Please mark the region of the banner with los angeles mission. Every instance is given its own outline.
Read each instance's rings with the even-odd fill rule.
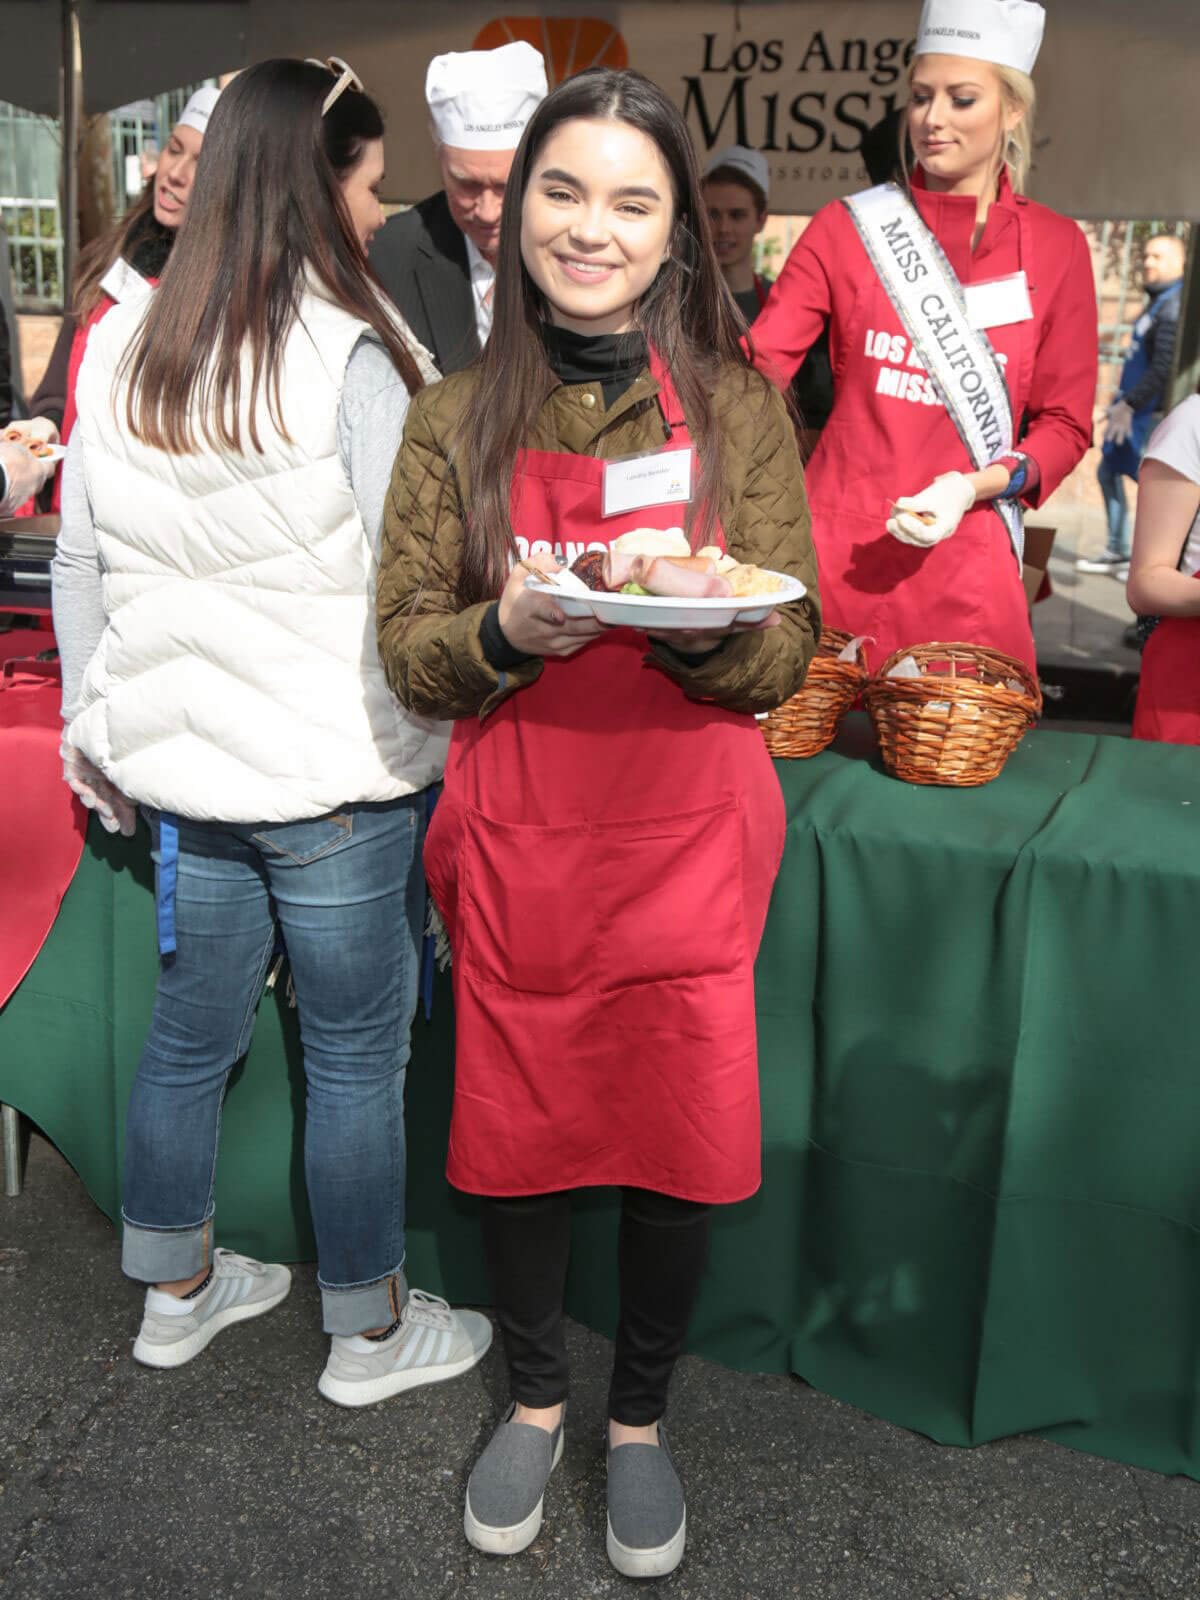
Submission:
[[[345,55],[384,106],[388,121],[386,197],[414,201],[438,187],[423,98],[424,66],[436,52],[492,46],[525,37],[546,54],[551,83],[590,64],[637,67],[664,87],[684,111],[700,155],[735,141],[756,147],[772,164],[771,210],[804,215],[868,182],[858,154],[862,133],[904,98],[920,0],[838,0],[834,3],[731,4],[705,0],[637,0],[633,3],[478,4],[471,0],[346,0],[314,7],[309,0],[251,0],[245,41],[250,61],[265,54],[267,19],[287,28],[287,54]],[[1123,0],[1049,0],[1045,41],[1036,72],[1039,103],[1033,197],[1076,217],[1200,217],[1200,164],[1188,154],[1200,146],[1200,34],[1194,0],[1162,0],[1140,7]]]
[[[700,155],[733,141],[759,148],[771,162],[773,211],[805,215],[867,182],[857,153],[863,131],[906,97],[905,76],[921,0],[790,0],[758,4],[719,0],[556,0],[549,4],[501,0],[174,0],[151,7],[129,0],[79,0],[86,107],[91,113],[279,54],[345,57],[384,107],[388,125],[386,199],[412,202],[438,187],[423,95],[425,69],[432,55],[527,38],[545,52],[552,82],[593,63],[635,67],[661,84],[684,110]],[[1200,35],[1196,0],[1048,0],[1045,41],[1035,75],[1039,100],[1033,197],[1078,218],[1200,218],[1200,94]],[[30,46],[0,55],[0,97],[53,114],[58,91],[55,7],[0,0],[11,36]]]

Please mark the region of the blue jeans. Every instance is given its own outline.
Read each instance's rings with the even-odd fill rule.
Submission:
[[[1129,559],[1132,546],[1132,530],[1125,489],[1125,475],[1115,469],[1106,455],[1102,454],[1097,471],[1097,479],[1103,496],[1107,521],[1107,555],[1125,560]]]
[[[305,1173],[317,1240],[325,1332],[347,1334],[390,1324],[404,1302],[405,1148],[403,1093],[416,995],[424,899],[422,864],[424,792],[394,802],[350,806],[335,815],[280,825],[201,823],[180,819],[175,921],[177,951],[161,962],[154,1011],[127,1112],[123,1216],[123,1270],[142,1282],[176,1281],[199,1273],[211,1259],[214,1178],[222,1101],[230,1070],[247,1049],[279,926],[286,944],[298,1010],[306,1080]],[[160,858],[159,816],[150,812],[156,864]]]

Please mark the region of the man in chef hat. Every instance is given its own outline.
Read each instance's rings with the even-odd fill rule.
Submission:
[[[478,356],[491,328],[494,274],[504,190],[520,135],[548,88],[543,56],[526,42],[514,42],[492,50],[450,53],[434,57],[427,70],[426,95],[444,188],[390,221],[376,234],[369,254],[372,267],[418,339],[431,351],[444,375],[463,368]]]

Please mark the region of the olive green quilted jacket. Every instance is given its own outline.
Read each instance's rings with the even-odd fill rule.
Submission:
[[[535,681],[543,669],[540,657],[504,671],[490,666],[480,644],[480,626],[487,604],[461,609],[455,596],[471,489],[466,464],[450,461],[457,425],[476,377],[469,368],[419,392],[411,404],[385,510],[383,549],[377,588],[378,645],[383,665],[396,696],[413,712],[442,719],[487,714],[507,696]],[[728,550],[737,559],[798,576],[808,588],[806,599],[783,608],[781,626],[729,636],[715,653],[692,665],[652,640],[647,660],[671,677],[689,697],[743,712],[765,712],[798,691],[819,638],[820,618],[809,509],[793,429],[782,397],[755,374],[732,368],[714,390],[714,408],[726,432],[725,495],[719,512]],[[657,401],[658,384],[647,369],[607,410],[599,383],[555,387],[539,415],[529,448],[614,458],[659,448],[670,438]]]

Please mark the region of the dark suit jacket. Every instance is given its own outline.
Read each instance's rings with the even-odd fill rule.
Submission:
[[[372,241],[368,258],[373,269],[417,338],[431,351],[440,371],[446,376],[467,366],[481,354],[475,318],[475,300],[470,275],[465,238],[453,219],[443,190],[388,220]]]

